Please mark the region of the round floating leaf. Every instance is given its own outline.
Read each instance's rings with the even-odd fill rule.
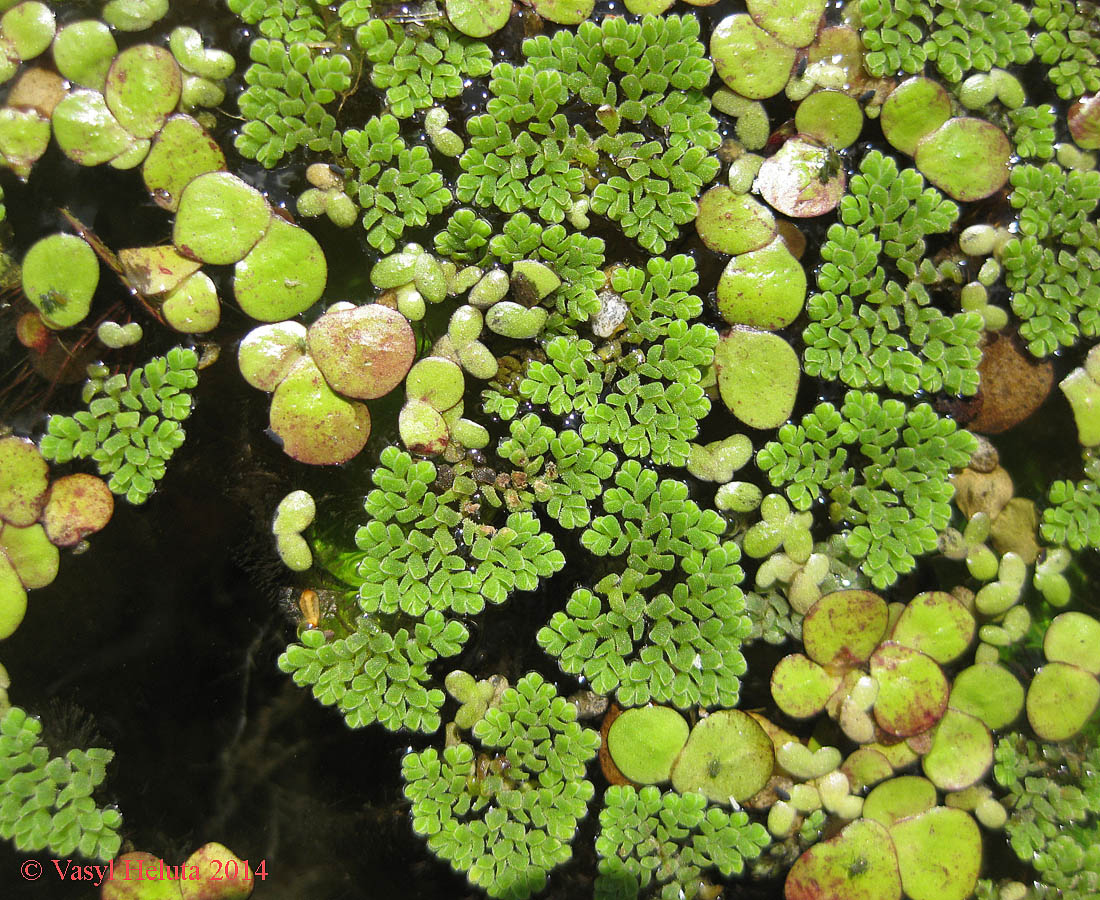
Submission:
[[[231,54],[223,51],[204,47],[202,35],[195,29],[183,25],[172,30],[169,39],[170,49],[182,68],[187,72],[203,79],[216,80],[227,78],[232,75],[235,68],[235,61]]]
[[[926,775],[942,791],[959,791],[971,786],[983,778],[993,762],[993,744],[990,731],[980,719],[949,707],[936,727],[931,748],[922,760],[922,767]]]
[[[7,40],[11,42],[19,58],[25,61],[35,58],[48,49],[55,36],[56,22],[54,14],[47,5],[36,0],[28,0],[11,7],[0,19],[0,29]]]
[[[475,38],[484,38],[498,31],[507,24],[512,8],[512,0],[444,0],[446,13],[452,24],[462,33]]]
[[[182,865],[181,871],[198,871],[199,878],[181,879],[179,883],[181,900],[246,900],[251,896],[254,885],[254,877],[249,866],[224,845],[213,841],[203,845],[189,856]],[[216,885],[217,891],[210,891],[210,885]],[[229,872],[237,872],[236,876],[230,878]]]
[[[828,672],[818,664],[802,654],[790,654],[779,661],[772,671],[771,688],[773,699],[783,712],[795,718],[809,718],[820,713],[841,682],[840,676]]]
[[[211,331],[219,325],[221,308],[214,282],[202,271],[193,274],[166,296],[162,309],[166,321],[172,328],[180,332],[197,334]]]
[[[871,657],[885,634],[888,622],[888,612],[886,602],[874,592],[862,590],[843,590],[829,593],[818,599],[805,615],[803,623],[803,639],[808,656],[822,665],[849,668],[860,665]]]
[[[748,99],[757,100],[769,98],[783,90],[789,78],[796,56],[796,51],[756,25],[748,14],[737,14],[726,17],[715,28],[710,39],[710,54],[719,77],[735,92]]]
[[[1002,188],[1009,177],[1009,161],[1012,151],[1011,143],[1001,129],[986,120],[969,117],[957,117],[949,120],[918,143],[914,157],[917,167],[930,182],[956,200],[970,202],[989,196]]]
[[[142,163],[147,156],[151,143],[147,138],[136,141],[128,148],[109,162],[110,166],[119,170],[127,170],[135,168]]]
[[[545,298],[562,284],[560,277],[546,265],[535,260],[526,259],[513,262],[510,283],[512,293],[523,305],[532,306]]]
[[[974,618],[968,610],[950,594],[940,591],[932,591],[918,594],[905,607],[895,625],[892,635],[894,641],[922,652],[941,664],[946,664],[958,658],[969,646],[974,634],[976,625]]]
[[[0,552],[0,640],[7,638],[16,631],[25,616],[27,605],[26,591],[13,566],[4,554]]]
[[[889,779],[876,786],[866,797],[863,809],[863,816],[889,828],[897,821],[920,814],[935,807],[937,802],[937,794],[935,786],[926,778],[913,775],[907,775]]]
[[[108,71],[118,52],[117,45],[108,25],[96,20],[84,20],[67,25],[58,32],[53,42],[52,49],[55,64],[60,74],[75,85],[102,92],[105,85]]]
[[[238,353],[238,364],[242,375],[249,384],[265,392],[273,392],[286,376],[294,365],[306,352],[307,330],[301,323],[290,321],[260,326],[249,332],[241,342]]]
[[[273,432],[282,442],[284,452],[298,461],[315,465],[340,464],[353,458],[365,445],[370,433],[371,423],[369,412],[364,404],[342,398],[329,387],[316,364],[310,357],[304,356],[296,362],[275,390],[270,409],[270,425]]]
[[[838,768],[842,759],[840,750],[831,746],[821,746],[815,751],[798,741],[789,741],[776,748],[776,762],[793,775],[797,780],[806,781],[824,777]]]
[[[755,188],[772,207],[783,214],[794,217],[814,217],[832,211],[845,193],[846,173],[834,151],[798,137],[786,141],[776,154],[766,159],[758,172]]]
[[[260,321],[275,321],[293,317],[307,309],[321,297],[327,281],[327,264],[322,248],[308,231],[287,222],[279,216],[272,216],[268,231],[235,267],[233,286],[237,302],[245,313]]]
[[[120,125],[99,92],[88,90],[77,90],[70,93],[57,104],[52,115],[53,133],[62,152],[71,160],[85,166],[94,166],[106,163],[128,150],[135,143],[135,138]]]
[[[951,99],[946,89],[937,82],[920,76],[905,80],[887,97],[882,106],[880,120],[883,133],[889,143],[902,152],[912,157],[920,140],[942,126],[951,116],[952,108]]]
[[[817,34],[823,18],[828,0],[747,0],[747,9],[757,25],[774,35],[785,44],[791,47],[800,48],[809,45]]]
[[[626,710],[613,721],[607,736],[608,748],[614,762],[625,777],[638,784],[656,784],[670,780],[673,763],[689,739],[689,724],[677,710],[668,707],[652,706]]]
[[[782,239],[776,238],[767,246],[735,256],[729,261],[720,278],[717,289],[717,304],[720,313],[727,322],[737,325],[745,325],[766,330],[775,330],[785,327],[795,320],[802,309],[805,301],[807,283],[805,273],[799,261],[793,257]]]
[[[848,777],[850,788],[853,793],[859,793],[865,788],[886,780],[893,775],[893,768],[888,760],[879,752],[868,747],[860,747],[845,760],[841,767],[841,771]],[[866,805],[862,813],[866,816]]]
[[[1068,663],[1084,670],[1095,676],[1100,675],[1100,622],[1085,614],[1078,612],[1066,612],[1055,617],[1051,622],[1044,637],[1043,650],[1048,661]]]
[[[30,589],[42,588],[52,583],[57,574],[59,566],[59,553],[57,547],[49,540],[43,527],[37,523],[22,528],[8,523],[0,526],[0,555],[4,555],[13,566],[25,588]]]
[[[673,5],[674,0],[624,0],[624,4],[629,12],[639,16],[650,15],[660,15]]]
[[[548,317],[548,311],[542,307],[527,308],[518,303],[505,300],[492,305],[485,313],[485,325],[490,331],[508,338],[523,340],[534,338],[540,333]]]
[[[6,106],[13,108],[32,110],[49,119],[55,107],[67,94],[71,86],[57,73],[43,67],[35,66],[24,70],[9,92]]]
[[[362,399],[375,399],[387,394],[402,382],[416,358],[416,339],[408,320],[398,312],[379,304],[371,304],[352,309],[326,313],[311,326],[307,335],[310,353],[333,389],[347,396]]]
[[[715,353],[715,363],[720,394],[724,403],[738,419],[753,428],[776,428],[788,419],[793,409],[801,372],[797,354],[783,338],[773,334],[741,326],[736,326],[720,338]]]
[[[103,883],[99,900],[183,900],[179,881],[166,879],[152,879],[139,882],[117,877],[107,878]],[[140,865],[146,874],[157,872],[161,862],[160,858],[144,851],[137,851],[119,855],[114,862],[118,872],[128,871],[136,874]],[[196,882],[205,886],[209,883],[204,880]]]
[[[991,730],[1002,730],[1016,720],[1024,705],[1024,689],[1014,675],[1006,668],[996,663],[978,663],[958,673],[953,682],[949,700],[949,707],[979,718]]]
[[[106,483],[99,478],[83,472],[59,478],[50,485],[42,518],[42,523],[51,542],[58,546],[73,546],[88,536],[101,530],[112,517],[114,506],[114,498]]]
[[[432,456],[443,452],[449,443],[450,433],[447,423],[442,414],[427,402],[410,398],[401,409],[398,420],[398,427],[401,440],[411,452],[424,456]]]
[[[776,236],[776,222],[771,212],[748,194],[740,194],[725,186],[720,185],[707,190],[699,200],[699,210],[695,225],[701,239],[708,248],[717,252],[732,254],[740,254],[759,249],[771,243]]]
[[[591,16],[596,0],[532,0],[532,5],[536,12],[543,18],[554,23],[566,25],[577,25],[586,20]]]
[[[461,368],[452,361],[442,357],[431,356],[420,360],[409,370],[406,383],[406,391],[409,398],[425,402],[437,411],[441,412],[451,408],[461,400],[464,390],[464,379]]]
[[[149,247],[125,248],[119,251],[118,258],[126,276],[138,292],[149,297],[156,297],[175,289],[201,267],[201,263],[183,256],[171,245]]]
[[[847,826],[835,837],[818,843],[802,854],[789,871],[785,885],[785,900],[901,900],[901,882],[895,848],[886,829],[879,823],[866,819],[859,819]]]
[[[28,177],[34,164],[45,152],[51,136],[50,120],[35,110],[14,109],[9,106],[0,108],[0,153],[18,177],[24,178]]]
[[[174,213],[178,208],[180,197],[189,182],[201,175],[225,169],[226,161],[222,150],[194,118],[184,115],[175,115],[168,119],[153,143],[142,169],[144,181],[157,204]]]
[[[1039,669],[1029,686],[1026,699],[1027,716],[1032,728],[1041,739],[1047,741],[1059,741],[1066,740],[1078,733],[1092,714],[1100,697],[1100,682],[1088,672],[1076,666],[1061,662],[1050,662]]]
[[[699,721],[692,730],[672,772],[672,785],[677,792],[698,791],[715,803],[741,803],[754,795],[765,786],[774,768],[774,751],[772,742],[762,727],[749,715],[739,710],[720,710]]]
[[[844,92],[835,90],[821,90],[811,94],[800,103],[796,112],[795,123],[798,132],[836,149],[843,149],[856,141],[862,130],[864,119],[862,109],[856,100]]]
[[[99,280],[99,261],[88,243],[74,235],[54,234],[37,241],[28,251],[23,262],[22,279],[23,289],[28,299],[39,311],[45,323],[54,328],[68,328],[85,319]]]
[[[230,264],[238,262],[255,247],[272,223],[272,213],[262,194],[239,178],[226,172],[210,172],[191,179],[181,194],[173,232],[173,242],[183,254],[210,264]]]
[[[937,807],[917,816],[899,821],[889,829],[896,850],[903,889],[910,900],[965,900],[971,896],[976,886],[982,858],[982,847],[980,831],[974,819],[964,810],[944,807]]]
[[[104,94],[108,106],[120,124],[132,134],[141,138],[152,138],[179,103],[182,84],[182,76],[176,60],[168,50],[149,44],[139,44],[125,50],[116,57],[108,72]]]
[[[942,716],[947,704],[948,686],[945,676],[937,663],[924,654],[893,642],[884,642],[870,658],[870,673],[879,684],[879,691],[873,708],[876,721],[886,731],[896,736],[905,737],[916,735],[934,725]]]
[[[288,493],[277,506],[272,528],[273,534],[300,533],[313,522],[316,515],[316,506],[313,496],[306,491],[300,489]]]
[[[1082,97],[1071,106],[1067,114],[1067,122],[1074,141],[1081,148],[1087,150],[1100,149],[1100,93]]]
[[[20,527],[29,526],[38,519],[44,506],[49,482],[49,467],[33,442],[13,435],[0,438],[0,519]]]

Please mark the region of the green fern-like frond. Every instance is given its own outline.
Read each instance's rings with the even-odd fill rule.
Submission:
[[[915,557],[936,549],[938,535],[950,520],[953,489],[948,477],[952,469],[965,466],[976,446],[975,439],[951,420],[939,417],[927,403],[908,408],[898,400],[881,400],[875,394],[850,391],[839,411],[829,403],[820,404],[797,425],[789,424],[779,429],[777,440],[769,442],[757,453],[757,463],[775,487],[782,487],[795,509],[808,511],[822,494],[830,498],[830,518],[845,528],[847,548],[877,588],[885,588],[916,566]]]
[[[594,792],[592,783],[584,777],[587,764],[595,755],[600,743],[599,734],[576,724],[576,709],[534,672],[503,692],[499,703],[474,725],[472,737],[480,743],[487,766],[478,766],[474,745],[462,742],[447,746],[441,754],[435,747],[406,755],[403,761],[404,793],[412,805],[413,829],[427,839],[430,850],[493,897],[522,900],[545,888],[548,872],[571,859],[570,842]]]
[[[312,0],[228,0],[228,8],[249,25],[258,25],[260,33],[265,37],[278,41],[310,43],[322,42],[326,40],[325,24]]]
[[[935,63],[941,76],[951,82],[960,82],[968,72],[975,70],[987,72],[994,68],[1026,64],[1034,55],[1028,30],[1031,18],[1027,7],[1009,0],[934,0],[935,18],[925,47],[927,58]]]
[[[1066,546],[1076,551],[1087,547],[1100,548],[1100,486],[1090,479],[1079,482],[1057,481],[1052,484],[1048,496],[1049,507],[1044,511],[1040,534],[1048,544]]]
[[[348,182],[348,189],[363,210],[362,224],[367,231],[368,242],[382,253],[391,253],[407,227],[425,226],[430,216],[439,215],[451,202],[452,194],[444,185],[442,175],[435,171],[428,149],[420,144],[409,149],[399,134],[400,124],[391,114],[370,119],[362,130],[348,130],[343,137],[349,160],[356,166],[355,177]]]
[[[660,479],[654,471],[628,459],[615,475],[615,486],[603,492],[604,515],[595,517],[580,537],[582,545],[593,555],[617,559],[622,569],[601,579],[592,589],[580,588],[538,634],[539,645],[558,659],[564,672],[584,675],[597,693],[615,692],[621,704],[635,706],[654,700],[682,707],[735,705],[746,663],[739,647],[750,630],[739,585],[743,575],[737,544],[721,540],[727,524],[714,510],[702,510],[687,497],[687,487],[679,482]]]
[[[324,631],[315,628],[304,631],[300,643],[291,643],[277,661],[281,671],[291,675],[297,685],[311,687],[314,697],[324,705],[336,705],[350,728],[364,727],[376,721],[392,732],[404,728],[427,732],[436,731],[440,724],[440,709],[445,698],[444,692],[431,684],[428,666],[437,659],[456,656],[470,635],[460,622],[445,619],[439,611],[431,610],[410,628],[400,626],[391,633],[370,617],[360,617],[355,630],[345,637],[327,641]]]
[[[1036,107],[1025,106],[1008,112],[1008,117],[1012,127],[1010,131],[1016,153],[1021,159],[1050,160],[1054,155],[1056,113],[1051,104],[1042,104]]]
[[[548,533],[542,532],[537,518],[530,513],[512,513],[501,527],[479,525],[460,516],[454,491],[435,492],[436,467],[428,461],[413,462],[410,456],[391,446],[382,453],[380,464],[372,476],[376,487],[366,497],[365,508],[371,520],[357,531],[356,542],[361,552],[357,567],[360,606],[366,614],[401,612],[418,618],[430,610],[443,610],[462,615],[479,613],[487,603],[501,604],[516,590],[534,591],[540,578],[548,577],[564,565],[564,558]]]
[[[602,239],[569,231],[562,225],[544,226],[522,212],[510,217],[490,242],[491,253],[505,266],[524,259],[536,259],[549,266],[562,281],[562,285],[547,298],[554,303],[554,312],[545,328],[551,334],[566,329],[572,330],[577,324],[585,322],[599,310],[597,291],[603,285],[604,243]]]
[[[109,376],[105,367],[98,368],[84,390],[83,397],[87,407],[71,416],[51,415],[39,447],[45,458],[61,463],[91,457],[101,475],[109,475],[108,488],[135,504],[144,503],[166,471],[167,462],[184,441],[186,435],[179,423],[190,415],[192,403],[189,391],[197,385],[198,356],[193,350],[176,347],[164,357],[156,357],[127,376],[120,374]]]
[[[535,212],[548,223],[561,222],[576,199],[584,193],[584,175],[574,164],[573,146],[578,125],[572,133],[564,115],[554,115],[545,123],[529,121],[515,127],[504,119],[485,114],[471,118],[466,124],[470,144],[459,160],[462,171],[456,182],[456,195],[460,202],[495,208],[509,214],[525,209]]]
[[[464,87],[464,79],[485,75],[491,68],[491,52],[484,43],[469,39],[446,27],[439,27],[407,29],[396,23],[374,18],[361,25],[355,33],[355,41],[371,63],[370,78],[375,87],[385,91],[389,112],[397,118],[409,118],[416,110],[429,108],[437,101],[460,96]],[[342,14],[342,19],[347,25],[358,18],[350,14]]]
[[[698,793],[663,792],[651,785],[639,789],[627,785],[610,787],[605,793],[596,850],[600,858],[594,896],[602,900],[648,896],[675,897],[695,897],[701,877],[712,869],[727,878],[742,873],[746,861],[755,859],[772,840],[762,824],[751,822],[745,811],[729,812],[716,806],[709,806],[705,797]],[[660,866],[651,865],[651,860],[661,860]]]
[[[635,239],[641,247],[654,253],[663,253],[668,243],[679,237],[679,226],[694,220],[698,211],[695,200],[704,184],[714,178],[721,164],[704,147],[672,145],[666,149],[656,140],[645,141],[641,134],[625,133],[614,137],[604,136],[599,143],[618,172],[597,186],[592,194],[591,207],[594,212],[617,222],[627,236]]]
[[[567,415],[573,411],[583,412],[598,404],[603,387],[603,363],[596,354],[592,342],[585,339],[571,339],[563,336],[550,339],[545,348],[547,362],[531,361],[519,386],[519,394],[537,405],[545,405],[556,415]]]
[[[1014,313],[1023,320],[1020,331],[1031,353],[1043,358],[1062,346],[1072,346],[1080,335],[1093,338],[1100,333],[1100,231],[1095,222],[1095,211],[1100,200],[1100,172],[1067,170],[1053,162],[1040,167],[1027,164],[1012,169],[1010,202],[1019,212],[1019,235],[1007,242],[1000,253]]]
[[[510,423],[511,438],[500,442],[499,455],[521,471],[534,499],[545,506],[546,512],[564,527],[572,529],[587,525],[591,519],[589,503],[601,494],[603,481],[614,472],[617,460],[612,452],[588,444],[573,430],[558,432],[542,423],[537,414],[531,413]]]
[[[914,169],[899,171],[894,160],[874,150],[865,156],[840,205],[840,222],[831,225],[821,252],[824,262],[817,274],[818,293],[811,295],[806,306],[811,321],[804,331],[804,369],[808,375],[839,380],[854,388],[885,386],[895,393],[912,394],[922,391],[973,394],[978,389],[982,319],[978,313],[962,312],[947,316],[932,304],[928,286],[939,280],[936,270],[926,258],[926,236],[948,232],[958,217],[958,207],[925,182]]]
[[[92,795],[105,779],[106,767],[115,754],[107,749],[70,750],[64,757],[50,757],[49,750],[40,740],[42,723],[13,705],[0,717],[0,838],[13,841],[18,851],[33,853],[45,850],[58,857],[67,857],[76,852],[89,859],[108,861],[117,855],[121,841],[119,832],[123,819],[117,809],[97,806]]]
[[[306,43],[285,44],[278,40],[256,39],[250,46],[251,65],[245,72],[246,90],[240,95],[238,103],[245,122],[234,144],[241,154],[271,168],[286,155],[301,147],[316,151],[339,153],[343,145],[331,108],[335,101],[351,87],[351,61],[343,54],[334,54]]]
[[[1034,39],[1034,50],[1038,59],[1048,67],[1048,77],[1055,86],[1059,97],[1066,101],[1100,90],[1100,7],[1088,0],[1076,3],[1071,0],[1038,0],[1034,5],[1033,16],[1035,23],[1043,29]]]

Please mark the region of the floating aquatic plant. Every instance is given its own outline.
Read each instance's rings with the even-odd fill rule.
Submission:
[[[192,403],[189,391],[197,385],[198,356],[194,351],[176,347],[164,357],[157,357],[130,373],[110,375],[105,367],[94,369],[83,393],[86,409],[69,416],[51,416],[41,443],[42,454],[48,459],[63,463],[75,459],[92,458],[102,476],[110,475],[109,488],[135,505],[144,503],[166,471],[167,462],[184,441],[186,435],[179,423],[191,414]]]
[[[1043,166],[1021,165],[1012,169],[1010,202],[1019,212],[1020,233],[1004,244],[999,253],[1014,313],[1023,320],[1019,330],[1031,353],[1043,358],[1062,346],[1073,346],[1079,334],[1090,338],[1100,333],[1100,281],[1095,273],[1100,262],[1100,232],[1091,217],[1100,199],[1100,173],[1067,170],[1052,162]]]
[[[1089,92],[1100,90],[1100,38],[1095,29],[1096,4],[1088,1],[1076,4],[1067,0],[1037,0],[1033,14],[1035,23],[1043,29],[1034,39],[1035,55],[1049,67],[1048,76],[1062,99],[1073,99]]]
[[[429,215],[438,215],[452,200],[451,192],[445,187],[440,173],[434,171],[428,149],[422,145],[408,148],[399,134],[399,123],[392,115],[371,118],[362,130],[347,130],[343,137],[349,159],[356,168],[355,176],[348,179],[349,191],[363,210],[362,222],[370,244],[383,253],[391,252],[406,228],[426,225]]]
[[[858,7],[858,18],[867,51],[866,62],[868,70],[876,76],[919,72],[926,61],[934,61],[941,76],[956,83],[971,70],[988,71],[992,68],[1027,63],[1033,55],[1028,28],[1031,18],[1027,8],[1009,0],[973,0],[902,3],[891,0],[861,0]]]
[[[363,727],[376,721],[392,732],[404,728],[428,732],[436,731],[440,724],[440,709],[445,699],[443,691],[433,686],[428,667],[435,659],[456,656],[470,635],[460,622],[446,619],[438,610],[429,610],[410,627],[397,627],[391,632],[369,617],[359,617],[353,631],[343,637],[328,640],[323,631],[314,627],[302,633],[299,643],[291,643],[277,661],[280,669],[293,677],[296,684],[311,687],[314,697],[325,706],[336,705],[350,728]]]
[[[102,748],[71,749],[66,755],[53,757],[41,740],[42,723],[17,706],[8,706],[0,720],[0,784],[0,838],[11,840],[21,852],[47,851],[63,858],[76,852],[89,859],[108,861],[114,858],[121,844],[120,829],[123,819],[116,808],[97,806],[91,794],[104,782],[106,767],[115,754]]]
[[[527,487],[534,499],[545,506],[547,513],[565,527],[576,528],[586,526],[591,520],[589,503],[602,493],[603,481],[613,474],[617,460],[612,452],[586,443],[575,431],[567,430],[557,433],[532,413],[510,423],[510,438],[501,442],[498,453],[522,473]],[[511,481],[518,482],[514,473]]]
[[[534,590],[540,577],[547,577],[565,564],[550,535],[540,530],[538,519],[529,513],[512,513],[501,527],[474,524],[453,507],[455,495],[432,490],[437,477],[436,467],[428,461],[414,462],[410,456],[392,447],[385,449],[373,476],[376,487],[366,496],[365,507],[372,520],[358,530],[356,540],[361,552],[355,564],[354,582],[359,585],[359,601],[364,613],[402,613],[422,617],[430,609],[470,615],[482,611],[486,602],[500,604],[515,590]],[[460,542],[451,532],[459,527]]]
[[[250,46],[251,65],[245,72],[246,90],[239,96],[238,103],[245,122],[234,144],[241,154],[271,168],[285,156],[300,147],[339,154],[343,141],[332,113],[326,108],[351,87],[351,62],[343,54],[330,54],[304,43],[285,44],[278,40],[256,39]]]
[[[831,226],[821,252],[825,262],[818,274],[819,293],[810,296],[807,307],[811,323],[802,334],[806,343],[803,360],[806,374],[838,379],[853,387],[884,385],[896,393],[911,394],[921,390],[972,394],[977,390],[981,317],[973,313],[944,314],[933,304],[929,287],[939,279],[925,252],[925,236],[948,231],[958,215],[958,207],[925,184],[918,173],[908,168],[899,172],[894,161],[874,150],[864,158],[840,207],[840,221]]]
[[[371,63],[370,76],[373,84],[385,92],[390,113],[399,118],[407,118],[419,109],[426,109],[437,101],[458,96],[462,92],[464,78],[478,77],[488,73],[491,66],[491,52],[484,43],[467,39],[444,27],[406,29],[398,23],[372,18],[360,26],[355,33],[356,43]]]
[[[949,419],[939,417],[926,403],[909,409],[898,400],[881,400],[874,394],[849,391],[840,410],[829,403],[821,403],[798,423],[781,427],[776,440],[768,443],[757,453],[757,462],[774,486],[782,487],[796,510],[808,510],[822,494],[830,497],[830,518],[847,532],[847,547],[876,587],[886,587],[917,564],[914,558],[937,548],[937,533],[948,524],[953,489],[947,477],[952,468],[964,467],[976,445],[974,438]]]
[[[995,779],[1008,793],[1005,802],[1010,814],[1005,828],[1014,851],[1020,859],[1031,863],[1039,875],[1040,896],[1083,900],[1100,889],[1096,839],[1100,812],[1100,785],[1097,781],[1098,750],[1076,742],[1067,746],[1039,743],[1018,733],[1009,733],[997,742],[994,772]]]
[[[505,689],[496,707],[490,707],[472,727],[472,735],[489,759],[486,768],[478,765],[473,744],[462,741],[449,745],[441,753],[434,748],[407,754],[403,761],[404,793],[412,804],[413,830],[426,838],[430,850],[493,897],[524,899],[544,887],[548,873],[572,857],[570,842],[594,792],[592,783],[584,778],[586,763],[594,756],[600,743],[598,734],[576,724],[576,707],[557,695],[553,686],[534,673],[522,677],[514,688]]]
[[[597,291],[603,285],[604,243],[602,239],[572,232],[561,225],[545,227],[523,212],[509,217],[498,234],[493,235],[489,243],[489,251],[501,264],[510,265],[524,259],[536,259],[550,267],[561,280],[561,285],[551,296],[556,314],[548,322],[547,328],[553,332],[586,320],[599,311]]]
[[[260,33],[270,39],[287,42],[318,43],[326,40],[325,23],[311,0],[227,0],[229,9],[240,17],[247,24],[258,25]]]
[[[564,672],[584,675],[599,693],[614,692],[625,706],[641,705],[652,699],[685,708],[694,705],[734,705],[746,664],[738,646],[748,631],[748,620],[742,617],[740,553],[735,543],[720,539],[727,525],[715,511],[701,509],[688,499],[684,484],[659,478],[654,471],[628,459],[615,475],[615,486],[603,493],[604,516],[596,516],[581,535],[581,544],[592,554],[622,559],[621,571],[608,574],[591,588],[579,588],[538,634],[538,644],[558,659]],[[666,581],[661,573],[678,572],[674,581]]]
[[[596,848],[600,860],[594,895],[599,898],[637,897],[650,890],[660,890],[659,897],[696,897],[701,878],[712,868],[726,878],[743,872],[745,861],[755,859],[771,840],[765,828],[741,811],[729,812],[717,806],[710,806],[703,795],[692,792],[681,794],[650,785],[639,789],[626,785],[610,787],[605,793]],[[663,864],[655,868],[650,862],[658,857]]]

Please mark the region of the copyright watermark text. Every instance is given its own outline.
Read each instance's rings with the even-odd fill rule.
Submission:
[[[254,872],[247,861],[209,859],[204,873],[199,865],[170,865],[161,860],[140,854],[138,858],[124,856],[107,864],[97,865],[87,864],[70,859],[51,860],[47,866],[35,859],[26,859],[19,868],[24,881],[33,882],[43,879],[76,882],[98,887],[106,881],[252,881],[254,877],[264,880],[266,876],[266,865],[263,861]]]

